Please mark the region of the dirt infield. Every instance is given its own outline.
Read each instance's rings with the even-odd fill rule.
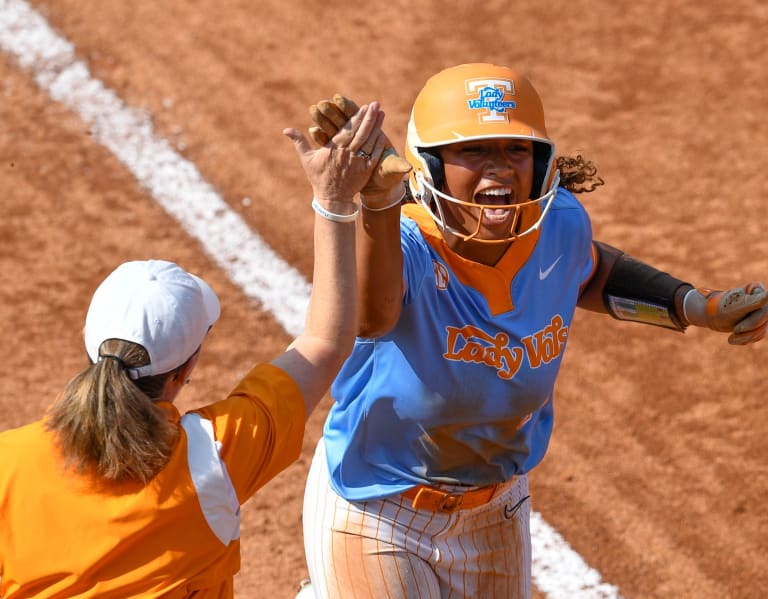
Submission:
[[[340,90],[361,102],[378,99],[386,110],[389,136],[401,148],[411,102],[424,80],[439,69],[462,62],[487,61],[512,65],[528,73],[544,99],[549,130],[561,153],[582,153],[596,163],[607,185],[580,198],[592,215],[595,236],[691,282],[721,288],[768,276],[764,165],[768,156],[767,6],[758,0],[653,2],[563,1],[540,3],[418,1],[395,0],[374,5],[335,1],[166,0],[50,0],[31,3],[75,49],[94,75],[132,106],[151,114],[154,125],[268,244],[308,279],[311,275],[309,190],[282,127],[308,125],[307,106]],[[768,342],[745,348],[728,347],[724,336],[695,329],[683,335],[580,311],[576,318],[557,391],[555,433],[547,459],[532,475],[533,507],[626,598],[762,599],[768,587],[768,401]],[[185,408],[222,395],[253,362],[270,358],[290,340],[271,315],[252,303],[107,149],[97,144],[78,116],[52,101],[10,55],[0,53],[0,323],[0,380],[3,390],[0,431],[36,419],[86,358],[79,333],[89,298],[99,280],[122,260],[158,257],[173,260],[210,281],[222,298],[223,312],[182,402]],[[304,478],[328,403],[310,418],[302,458],[243,507],[243,569],[236,579],[238,597],[291,598],[306,572],[301,544],[301,504]]]

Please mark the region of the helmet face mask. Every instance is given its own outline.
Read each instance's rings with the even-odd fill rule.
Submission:
[[[444,70],[429,79],[414,103],[407,131],[405,157],[413,167],[409,179],[409,185],[414,198],[425,207],[440,228],[461,238],[493,243],[511,241],[539,228],[556,194],[559,177],[554,167],[555,147],[546,132],[543,110],[538,94],[527,79],[506,67],[489,64],[478,63],[462,65]],[[438,157],[440,146],[473,140],[494,140],[501,138],[532,140],[534,149],[533,184],[530,201],[506,206],[489,206],[459,200],[443,192],[444,176],[442,162]],[[477,239],[483,213],[474,232],[459,231],[446,223],[444,202],[482,210],[490,208],[507,208],[516,212],[508,237],[489,240]]]
[[[559,171],[554,174],[552,189],[544,195],[532,200],[511,204],[499,204],[487,205],[464,201],[447,194],[438,189],[427,180],[423,173],[416,173],[417,183],[423,191],[420,195],[413,194],[417,200],[429,213],[440,228],[465,241],[472,240],[481,243],[506,243],[528,234],[538,229],[541,225],[549,210],[556,194],[559,181]],[[484,210],[501,210],[507,209],[514,212],[513,218],[508,236],[491,239],[484,239],[479,236],[482,227]],[[446,208],[440,200],[459,206],[480,211],[472,231],[464,231],[450,225],[446,215]]]

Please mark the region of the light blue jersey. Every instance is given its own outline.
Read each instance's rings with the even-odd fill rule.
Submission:
[[[516,240],[494,268],[466,260],[448,250],[429,215],[418,205],[405,205],[400,227],[406,290],[400,319],[391,333],[376,339],[359,339],[331,389],[334,402],[323,431],[331,481],[336,492],[347,500],[365,500],[396,494],[416,484],[442,483],[480,485],[503,482],[536,466],[546,453],[553,425],[553,392],[581,286],[589,279],[594,267],[591,226],[586,211],[571,193],[561,188],[540,230]]]

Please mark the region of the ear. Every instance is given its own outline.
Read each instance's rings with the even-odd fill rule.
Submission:
[[[193,370],[197,363],[200,355],[200,350],[196,351],[177,373],[173,378],[180,381],[185,384],[189,379]]]
[[[159,399],[163,401],[173,402],[180,391],[188,381],[195,366],[198,360],[200,351],[198,350],[175,374],[166,380],[163,390]]]

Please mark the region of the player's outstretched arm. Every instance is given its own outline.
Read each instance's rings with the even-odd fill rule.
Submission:
[[[578,303],[579,307],[612,315],[614,318],[661,326],[684,331],[687,326],[692,325],[729,333],[728,342],[734,345],[744,345],[758,341],[765,336],[768,325],[768,294],[763,284],[758,282],[724,291],[697,288],[637,260],[604,242],[594,241],[593,253],[596,266],[592,276],[583,288]]]
[[[357,294],[356,290],[355,223],[359,210],[353,199],[370,178],[373,160],[378,160],[383,153],[385,140],[381,132],[381,118],[377,102],[360,108],[338,132],[321,148],[313,149],[302,133],[292,128],[285,129],[283,133],[292,140],[314,195],[312,205],[315,211],[313,284],[304,332],[293,341],[286,351],[271,362],[282,368],[297,382],[303,393],[308,415],[325,394],[352,347],[357,328]],[[360,152],[372,155],[370,161],[361,157]]]

